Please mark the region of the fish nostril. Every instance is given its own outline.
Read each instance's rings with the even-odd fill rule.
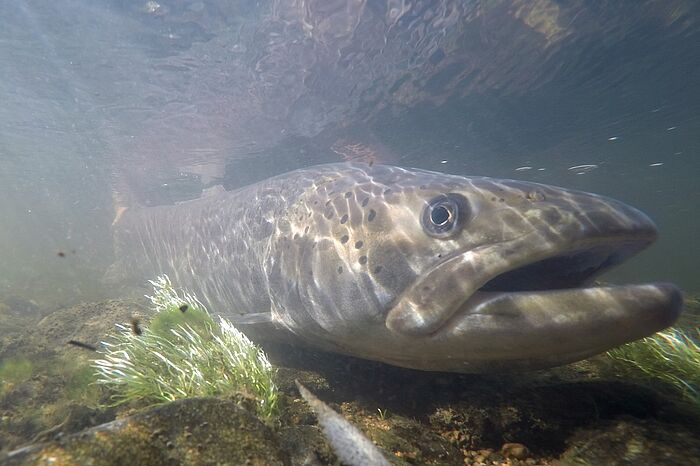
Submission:
[[[538,202],[546,200],[544,194],[539,191],[534,191],[528,192],[525,198],[533,202]]]

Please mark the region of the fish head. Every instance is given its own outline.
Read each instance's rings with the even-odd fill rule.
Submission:
[[[333,335],[339,345],[352,348],[351,353],[417,369],[474,372],[547,367],[578,360],[653,333],[672,324],[679,315],[682,303],[681,292],[672,284],[658,283],[636,285],[594,286],[594,278],[649,246],[657,237],[656,225],[643,213],[623,203],[603,196],[533,183],[480,177],[464,177],[424,171],[377,166],[355,169],[354,181],[340,201],[325,204],[337,214],[325,217],[336,221],[332,236],[335,261],[326,261],[348,271],[343,280],[331,286],[341,306],[332,319],[348,319],[345,335]],[[369,315],[380,324],[371,331],[361,324]],[[354,290],[343,297],[343,287]]]

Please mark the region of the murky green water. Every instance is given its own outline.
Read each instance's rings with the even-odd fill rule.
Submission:
[[[198,1],[144,2],[63,0],[55,2],[6,2],[0,5],[0,365],[0,452],[52,440],[113,420],[117,410],[97,407],[106,395],[88,388],[90,352],[65,345],[70,338],[96,345],[111,327],[138,314],[147,323],[141,288],[106,285],[102,276],[113,261],[112,226],[116,206],[161,206],[201,196],[202,190],[219,184],[229,190],[304,166],[353,159],[467,175],[520,179],[604,194],[633,205],[652,216],[661,234],[655,245],[602,278],[612,282],[671,281],[692,297],[700,293],[697,270],[699,217],[700,84],[700,10],[693,0],[598,2],[540,0],[456,1]],[[672,386],[611,371],[603,357],[543,374],[487,377],[418,373],[359,360],[305,353],[289,356],[285,350],[270,355],[279,368],[284,410],[279,422],[265,426],[247,418],[268,442],[257,461],[301,464],[314,450],[321,465],[336,460],[295,391],[295,377],[361,427],[398,464],[479,464],[481,460],[518,464],[575,464],[577,454],[587,464],[632,464],[692,464],[699,455],[697,418]],[[135,424],[156,431],[156,448],[139,447],[144,456],[119,456],[120,432],[112,443],[116,459],[158,465],[164,451],[178,460],[197,450],[188,465],[208,462],[202,438],[236,430],[235,421],[218,431],[206,431],[191,444],[178,441],[209,420],[193,415],[183,432],[167,430],[176,411],[164,414],[163,426]],[[530,451],[519,459],[498,452],[504,443],[523,443]],[[91,448],[68,441],[73,463]],[[690,305],[683,326],[693,332],[697,310]],[[208,410],[238,411],[241,399]],[[137,299],[134,305],[108,299]]]

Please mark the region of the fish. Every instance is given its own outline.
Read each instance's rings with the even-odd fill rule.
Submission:
[[[353,466],[389,466],[390,464],[375,445],[360,430],[318,398],[297,380],[294,381],[302,397],[311,407],[316,415],[325,435],[342,464]]]
[[[114,226],[115,261],[106,275],[109,281],[137,284],[162,273],[195,295],[257,342],[284,342],[420,370],[470,373],[532,370],[566,364],[652,334],[671,325],[681,313],[683,297],[677,286],[662,281],[642,284],[595,285],[596,277],[651,245],[659,234],[649,216],[619,201],[594,194],[524,181],[455,175],[379,164],[339,163],[303,168],[232,191],[220,189],[180,204],[128,209]]]

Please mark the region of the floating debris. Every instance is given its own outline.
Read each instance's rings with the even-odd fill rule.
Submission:
[[[97,349],[95,346],[75,340],[69,340],[67,343],[74,346],[84,349],[92,351],[97,351]]]
[[[676,126],[672,126],[670,127],[669,127],[665,130],[670,131],[672,131],[678,128]]]
[[[610,137],[609,136],[608,141],[616,141],[620,139],[618,136],[612,136],[614,137]]]
[[[132,318],[130,321],[130,327],[133,334],[138,336],[142,335],[143,332],[140,326],[140,320],[137,318]]]
[[[448,162],[447,160],[443,160],[439,162],[442,164],[447,164]]]
[[[61,251],[60,250],[57,254],[58,257],[64,258],[66,256],[65,252]]]
[[[515,171],[524,171],[533,169],[533,167],[531,166],[522,166],[517,168],[516,167]]]
[[[353,466],[389,466],[390,464],[384,457],[379,450],[361,431],[319,399],[307,389],[296,379],[296,385],[301,395],[311,407],[316,414],[318,421],[341,463]]]
[[[664,163],[662,162],[657,162],[655,163],[649,164],[649,167],[656,167],[664,165]]]
[[[184,313],[188,310],[189,307],[188,304],[182,304],[179,308],[180,311]]]
[[[582,165],[577,165],[569,167],[568,170],[570,171],[574,171],[578,175],[584,174],[598,168],[598,165],[594,164],[580,164]]]

